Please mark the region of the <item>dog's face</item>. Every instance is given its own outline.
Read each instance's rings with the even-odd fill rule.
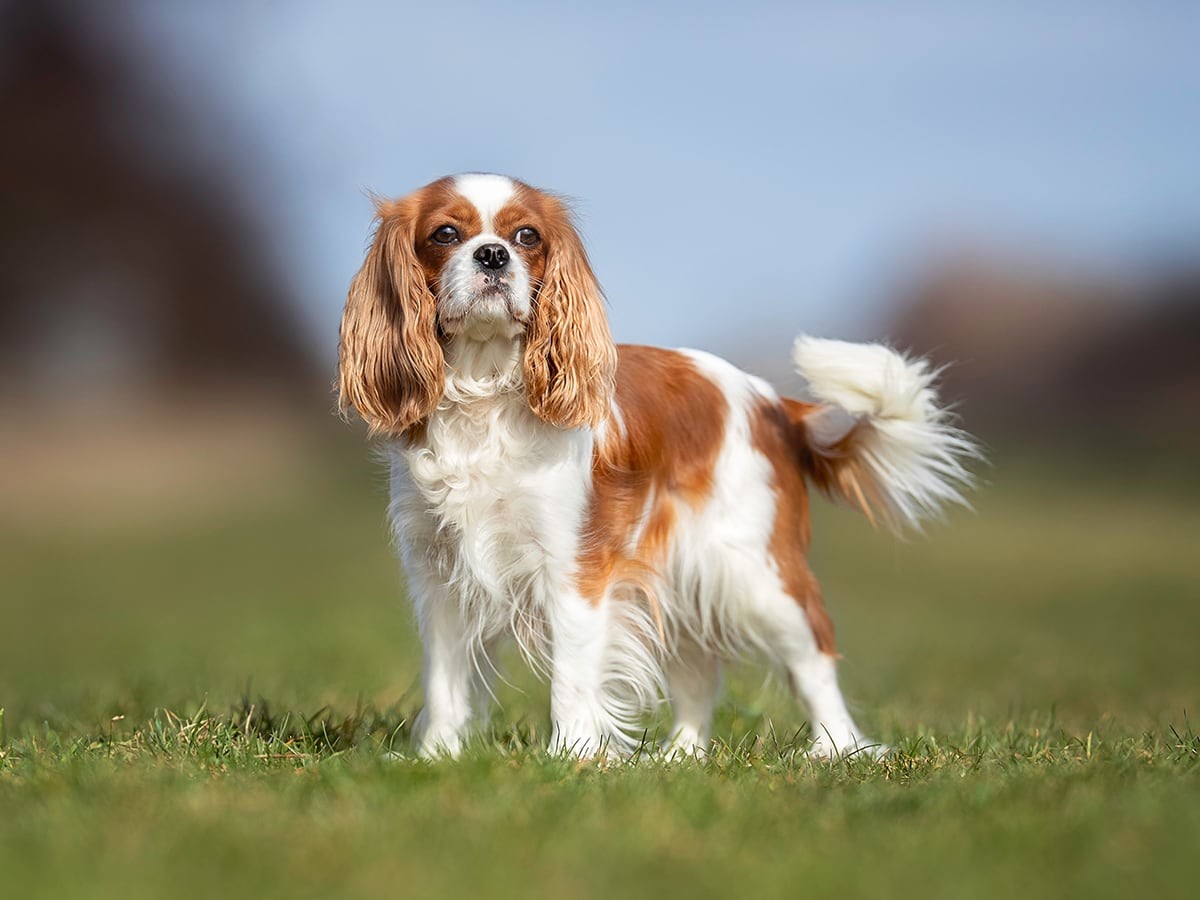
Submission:
[[[343,318],[339,348],[339,389],[342,408],[355,407],[374,431],[402,434],[431,414],[445,388],[445,344],[454,341],[522,341],[522,374],[531,410],[546,422],[565,428],[598,423],[606,416],[617,359],[604,314],[600,290],[566,206],[555,196],[503,176],[473,174],[443,178],[400,200],[378,203],[378,228],[366,261],[352,284]]]
[[[498,175],[470,175],[440,181],[419,192],[420,208],[416,230],[416,252],[426,276],[427,285],[437,300],[437,322],[444,336],[465,335],[483,339],[498,331],[515,335],[523,330],[531,315],[536,288],[543,284],[548,247],[542,233],[553,234],[553,211],[545,209],[539,195]]]

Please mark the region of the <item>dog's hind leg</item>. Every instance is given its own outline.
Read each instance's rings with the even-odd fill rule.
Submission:
[[[813,594],[802,603],[782,588],[758,593],[753,604],[758,626],[758,641],[773,662],[785,673],[793,694],[807,712],[813,742],[810,755],[825,758],[847,755],[877,746],[865,738],[853,721],[838,683],[831,625],[814,582],[812,586]]]
[[[674,656],[665,662],[665,681],[674,719],[672,731],[663,749],[669,755],[701,755],[707,752],[711,733],[713,712],[721,681],[721,663],[716,654],[701,647],[694,641],[682,640]]]

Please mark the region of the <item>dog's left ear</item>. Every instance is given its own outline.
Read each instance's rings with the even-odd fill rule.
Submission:
[[[527,333],[523,365],[528,400],[534,413],[547,423],[565,428],[598,425],[607,415],[614,387],[617,364],[617,355],[603,307],[603,294],[590,266],[582,241],[561,201],[553,200],[558,225],[548,232],[548,256],[545,273]]]

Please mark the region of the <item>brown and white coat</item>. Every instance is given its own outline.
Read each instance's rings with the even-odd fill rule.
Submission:
[[[348,297],[341,333],[339,383],[343,408],[356,408],[374,431],[388,436],[392,467],[391,521],[406,569],[423,642],[425,705],[416,730],[419,751],[456,753],[486,705],[497,644],[509,636],[551,681],[552,747],[584,755],[629,750],[643,712],[665,693],[675,712],[670,750],[694,753],[706,747],[722,660],[753,653],[780,667],[809,713],[814,754],[829,755],[868,746],[844,705],[836,680],[833,628],[807,560],[809,483],[889,524],[912,524],[958,497],[971,445],[938,408],[928,367],[883,347],[801,338],[793,353],[812,402],[781,399],[766,383],[707,353],[612,344],[598,286],[565,205],[552,195],[499,175],[465,175],[440,180],[397,202],[380,202],[376,237]]]

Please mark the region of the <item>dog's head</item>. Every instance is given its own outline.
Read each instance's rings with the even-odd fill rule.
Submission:
[[[598,424],[606,415],[616,367],[616,355],[603,310],[603,297],[567,208],[558,197],[503,176],[472,174],[443,178],[402,199],[377,202],[377,229],[363,265],[351,285],[341,325],[339,348],[339,396],[342,409],[355,408],[374,432],[402,434],[432,413],[445,390],[446,348],[451,342],[513,341],[522,344],[521,370],[530,408],[543,421],[565,428]]]

